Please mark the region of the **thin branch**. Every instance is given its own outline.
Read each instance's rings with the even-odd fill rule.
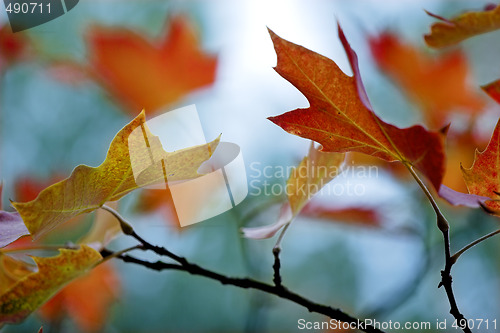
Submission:
[[[272,252],[273,252],[274,259],[273,270],[274,272],[273,281],[276,287],[280,287],[283,288],[282,283],[282,279],[280,273],[281,264],[280,262],[280,258],[279,256],[281,251],[279,247],[274,247]]]
[[[461,329],[466,333],[471,333],[468,323],[464,315],[460,312],[453,292],[452,283],[451,269],[454,263],[451,258],[450,251],[449,232],[443,232],[443,235],[445,243],[445,254],[446,256],[445,269],[441,271],[442,279],[438,286],[438,288],[442,286],[444,287],[450,304],[450,314],[452,314],[458,323],[465,323],[465,327]]]
[[[218,281],[224,285],[231,285],[247,289],[256,289],[289,300],[306,308],[311,312],[323,314],[333,319],[343,322],[351,323],[358,329],[370,333],[382,333],[384,332],[372,326],[368,325],[361,320],[351,316],[338,309],[316,303],[290,291],[282,285],[279,271],[280,267],[279,254],[279,247],[275,247],[273,251],[275,258],[275,264],[273,267],[275,273],[274,278],[275,285],[266,284],[249,278],[232,278],[213,271],[208,270],[190,262],[186,259],[175,254],[163,247],[153,245],[138,235],[130,224],[115,210],[103,204],[102,208],[114,215],[119,221],[124,233],[134,238],[141,243],[141,247],[134,247],[125,250],[129,251],[138,248],[145,250],[150,250],[161,256],[166,256],[176,261],[178,263],[167,263],[160,261],[154,262],[150,262],[122,254],[117,255],[107,250],[102,251],[104,256],[117,257],[125,262],[134,263],[158,271],[168,269],[184,271],[194,275],[203,276]]]
[[[281,286],[273,285],[268,284],[248,278],[239,278],[229,277],[188,262],[187,261],[183,264],[167,263],[160,261],[150,262],[127,255],[122,255],[117,257],[125,262],[137,264],[156,271],[171,270],[185,271],[193,275],[203,276],[218,281],[224,285],[231,285],[246,289],[256,289],[291,301],[306,308],[311,312],[322,314],[339,321],[353,324],[360,330],[369,333],[383,333],[383,331],[365,323],[361,320],[353,317],[345,313],[341,310],[328,306],[315,303]]]
[[[500,229],[497,230],[492,232],[472,242],[464,247],[453,255],[451,258],[453,262],[454,264],[460,256],[466,251],[485,240],[496,235],[500,233]]]
[[[125,254],[126,253],[137,249],[144,250],[143,246],[142,245],[137,245],[115,252],[110,251],[106,249],[101,250],[101,254],[103,257],[103,259],[95,264],[94,267],[95,267],[113,258],[115,258]]]
[[[182,264],[186,261],[184,258],[180,257],[169,251],[166,248],[158,246],[154,246],[138,235],[130,224],[126,220],[123,216],[121,216],[116,210],[106,205],[104,205],[100,208],[104,209],[114,215],[120,223],[120,225],[124,234],[128,235],[134,238],[141,243],[145,250],[150,250],[154,252],[159,255],[166,256]]]
[[[450,314],[460,323],[465,322],[465,327],[461,329],[466,333],[472,333],[469,327],[468,322],[463,314],[460,312],[453,292],[451,271],[452,267],[455,262],[451,257],[449,231],[449,224],[448,222],[440,210],[434,198],[429,190],[410,164],[404,163],[407,168],[428,199],[436,214],[437,220],[437,226],[443,235],[445,258],[445,268],[441,272],[441,281],[438,286],[438,288],[443,286],[445,290],[450,306]]]

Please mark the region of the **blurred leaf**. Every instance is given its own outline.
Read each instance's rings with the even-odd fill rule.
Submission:
[[[346,154],[324,152],[317,148],[315,148],[312,142],[308,154],[297,167],[292,169],[286,185],[288,198],[293,216],[296,216],[302,209],[307,202],[329,182],[342,172],[341,167]]]
[[[490,199],[486,197],[473,194],[469,194],[456,191],[444,185],[442,185],[439,191],[439,195],[453,205],[460,206],[464,206],[472,208],[478,208],[487,201]]]
[[[363,207],[332,207],[328,205],[315,203],[316,202],[311,202],[301,211],[301,215],[309,217],[324,219],[351,224],[355,223],[372,227],[380,227],[382,222],[380,214],[378,213],[376,209]]]
[[[326,152],[341,152],[354,151],[372,155],[387,161],[400,161],[406,165],[415,167],[429,179],[437,190],[440,186],[444,173],[444,132],[430,132],[421,126],[401,129],[384,122],[373,113],[360,77],[355,53],[350,47],[339,26],[339,35],[347,54],[355,77],[346,76],[333,61],[312,51],[287,41],[270,31],[278,58],[278,63],[275,69],[279,74],[290,82],[306,96],[310,104],[309,109],[297,109],[269,119],[289,133],[310,139],[320,143]]]
[[[147,213],[159,210],[163,213],[166,221],[168,221],[169,225],[175,227],[175,230],[180,231],[185,229],[180,227],[180,222],[178,218],[173,200],[173,198],[169,189],[163,189],[161,190],[146,190],[142,191],[139,197],[137,205],[137,209],[142,212]]]
[[[486,93],[498,103],[500,103],[500,80],[497,80],[481,87]]]
[[[2,248],[13,242],[22,236],[29,235],[29,232],[20,216],[17,212],[12,213],[3,211],[0,211],[0,248]]]
[[[91,228],[88,232],[83,238],[79,240],[78,244],[85,244],[90,246],[99,251],[112,241],[116,237],[122,232],[121,227],[115,216],[108,212],[101,209],[97,209],[95,213],[95,217]],[[116,210],[118,207],[118,202],[110,202],[106,205]]]
[[[64,84],[76,86],[88,80],[91,76],[88,69],[82,65],[78,63],[65,60],[67,61],[57,61],[50,64],[46,69],[47,73],[51,76]]]
[[[7,323],[15,323],[22,320],[41,305],[63,286],[70,281],[84,273],[103,258],[98,252],[84,245],[77,250],[73,250],[61,249],[58,256],[46,258],[38,257],[33,257],[39,271],[26,275],[21,274],[20,278],[5,292],[0,295],[0,325]]]
[[[483,100],[468,83],[471,76],[465,55],[461,52],[457,51],[436,57],[432,57],[412,46],[401,41],[396,35],[387,32],[375,37],[371,37],[369,41],[370,49],[376,63],[382,71],[397,83],[397,84],[409,98],[417,104],[423,112],[427,124],[432,127],[442,127],[449,119],[450,112],[458,112],[476,113],[482,110],[485,104]]]
[[[286,225],[290,223],[294,216],[291,210],[290,205],[287,201],[281,206],[279,215],[277,221],[273,224],[250,228],[241,228],[244,237],[252,239],[264,239],[273,237],[278,231]]]
[[[30,201],[34,200],[43,189],[63,179],[64,177],[60,175],[54,175],[47,179],[37,179],[29,175],[22,177],[18,178],[14,183],[14,194],[15,200],[21,202]]]
[[[485,202],[485,208],[492,214],[500,215],[500,202],[495,200],[500,200],[500,119],[495,128],[490,141],[483,153],[476,150],[474,163],[469,169],[462,167],[463,176],[467,186],[469,193],[477,195],[491,198],[492,200]]]
[[[62,289],[50,300],[41,307],[38,312],[45,320],[56,322],[62,319],[62,317],[67,315],[74,320],[80,329],[85,332],[97,332],[101,331],[108,317],[110,306],[115,302],[119,295],[120,291],[120,284],[119,277],[115,269],[110,262],[106,262],[97,266],[87,274],[74,280]]]
[[[298,166],[292,169],[286,185],[286,190],[288,201],[282,205],[279,218],[276,223],[266,226],[254,228],[243,228],[244,237],[258,239],[269,238],[275,235],[277,231],[290,222],[296,216],[297,216],[307,202],[329,182],[341,172],[341,166],[345,158],[345,154],[326,152],[322,152],[319,148],[315,148],[312,142],[308,154]]]
[[[145,124],[145,115],[142,111],[135,119],[118,132],[111,144],[105,161],[97,168],[81,165],[75,168],[69,178],[50,186],[42,191],[35,200],[25,203],[13,202],[14,208],[19,212],[31,234],[36,238],[77,215],[90,212],[100,207],[108,201],[116,201],[133,190],[140,187],[166,181],[165,176],[168,175],[168,182],[195,178],[199,176],[197,170],[203,162],[209,159],[219,142],[219,138],[208,144],[188,148],[169,153],[164,151],[158,138],[150,133]],[[142,170],[136,181],[134,175],[133,168]],[[134,151],[135,156],[131,156],[130,151]],[[155,157],[152,161],[150,156]],[[148,139],[147,144],[144,137]]]
[[[95,73],[120,102],[125,103],[128,107],[129,112],[135,115],[137,111],[143,108],[151,112],[179,101],[183,97],[194,90],[210,84],[214,82],[217,61],[215,57],[207,55],[202,51],[191,23],[185,17],[173,17],[167,26],[168,32],[162,40],[153,44],[137,33],[123,29],[112,29],[101,27],[97,27],[90,31],[88,41],[90,52],[90,60]]]
[[[435,23],[431,26],[431,32],[423,37],[428,46],[435,48],[447,47],[458,43],[468,38],[481,34],[493,31],[500,28],[500,5],[494,6],[488,5],[484,11],[468,12],[464,13],[449,20],[431,13],[427,12],[430,15],[442,21]]]
[[[0,72],[3,71],[6,66],[11,64],[28,56],[29,47],[29,43],[27,38],[24,33],[13,33],[9,25],[7,24],[2,25],[4,26],[0,26]]]

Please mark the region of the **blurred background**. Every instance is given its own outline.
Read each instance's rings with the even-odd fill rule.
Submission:
[[[11,210],[9,200],[25,201],[34,199],[41,189],[69,175],[77,164],[96,166],[103,161],[114,134],[142,110],[137,105],[152,103],[148,115],[195,103],[208,141],[222,133],[222,139],[240,145],[247,170],[249,194],[243,203],[230,211],[199,224],[180,229],[159,195],[138,190],[119,201],[119,210],[149,242],[163,245],[193,262],[230,276],[249,276],[269,283],[272,278],[272,248],[276,240],[243,239],[240,228],[274,224],[286,195],[279,190],[289,175],[280,171],[297,165],[307,153],[310,141],[287,134],[265,118],[309,105],[303,95],[274,71],[276,57],[267,27],[286,39],[331,58],[350,76],[351,71],[336,33],[339,21],[350,43],[358,55],[362,77],[376,113],[385,121],[403,127],[419,123],[436,130],[451,122],[448,144],[450,166],[444,184],[465,192],[459,166],[471,167],[475,147],[484,150],[498,117],[500,108],[478,88],[500,77],[500,32],[477,36],[449,49],[434,51],[425,46],[423,38],[434,21],[424,10],[446,17],[483,8],[487,1],[163,1],[81,1],[75,8],[54,21],[11,35],[5,11],[1,10],[0,89],[0,178],[3,182],[3,209]],[[288,230],[282,245],[282,273],[284,284],[294,291],[320,303],[338,307],[355,316],[386,321],[434,322],[445,319],[452,321],[444,291],[437,288],[443,263],[442,238],[436,227],[434,214],[417,186],[394,166],[377,161],[375,169],[367,169],[363,156],[349,156],[350,169],[319,193]],[[42,324],[47,332],[298,332],[297,320],[320,321],[328,319],[289,302],[252,290],[244,290],[180,272],[155,272],[123,262],[113,262],[94,282],[84,283],[80,294],[96,300],[82,306],[72,293],[51,307],[34,314],[21,324],[4,327],[3,332],[36,332]],[[493,238],[464,254],[453,270],[455,293],[460,309],[469,319],[500,319],[499,241]],[[153,76],[155,53],[174,32],[187,39],[167,51],[176,52],[182,79],[172,79],[173,84],[192,77],[178,95],[158,102],[147,94],[137,100],[132,92],[170,89]],[[453,207],[439,200],[452,225],[452,248],[456,250],[498,227],[498,220],[478,210]],[[90,213],[72,226],[70,222],[47,242],[77,241],[97,217]],[[138,50],[125,65],[113,58],[122,51],[118,39]],[[116,251],[134,244],[122,235],[107,246]],[[182,59],[201,57],[199,66],[181,65]],[[107,65],[133,74],[122,76],[107,72]],[[429,71],[419,77],[417,62]],[[153,255],[138,253],[139,257],[155,260]],[[107,44],[114,32],[116,44]],[[151,49],[136,46],[150,43]],[[440,91],[433,96],[425,91]],[[146,67],[136,73],[132,69]]]

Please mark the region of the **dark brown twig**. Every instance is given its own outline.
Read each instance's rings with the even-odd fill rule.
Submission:
[[[464,333],[472,333],[469,327],[468,322],[465,317],[460,311],[455,298],[452,286],[452,280],[451,271],[452,267],[455,262],[452,258],[450,249],[449,226],[448,222],[440,210],[433,196],[427,187],[420,178],[411,165],[405,164],[407,168],[428,199],[436,214],[437,220],[437,226],[443,235],[445,258],[445,268],[441,272],[441,281],[438,286],[438,288],[442,286],[444,287],[450,306],[450,313],[456,320],[458,324],[465,323],[464,327],[461,327]]]
[[[268,284],[248,278],[239,278],[229,277],[213,271],[206,269],[195,264],[190,263],[184,259],[184,264],[166,263],[162,261],[150,262],[127,255],[122,255],[117,257],[127,263],[133,263],[156,271],[171,270],[175,270],[187,272],[193,275],[203,276],[219,282],[224,285],[231,285],[246,289],[256,289],[291,301],[308,309],[309,312],[314,312],[325,315],[333,319],[343,322],[350,323],[358,329],[364,332],[373,333],[382,333],[384,332],[370,325],[365,324],[362,320],[353,317],[338,309],[328,306],[315,303],[285,288],[281,285],[274,285]]]

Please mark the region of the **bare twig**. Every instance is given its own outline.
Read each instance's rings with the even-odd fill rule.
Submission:
[[[273,280],[274,283],[276,287],[280,287],[283,288],[282,283],[282,279],[280,273],[281,264],[279,254],[280,256],[280,248],[278,247],[274,247],[273,250],[274,261],[273,268],[274,273]]]
[[[256,289],[289,300],[306,308],[311,312],[323,314],[338,321],[350,323],[359,330],[370,333],[382,333],[384,332],[372,326],[368,325],[363,321],[353,317],[338,309],[316,303],[290,291],[282,285],[280,273],[279,247],[275,247],[273,253],[275,257],[274,270],[274,286],[248,278],[237,278],[229,277],[213,271],[208,270],[190,262],[186,259],[175,254],[163,247],[153,245],[138,235],[127,221],[115,210],[103,204],[102,208],[113,214],[119,221],[124,233],[139,241],[140,245],[131,247],[122,251],[115,253],[105,249],[101,252],[105,259],[111,257],[115,257],[127,262],[137,264],[157,271],[168,270],[168,269],[188,272],[193,275],[203,276],[220,282],[225,285],[231,285],[247,289]],[[162,261],[150,262],[123,254],[134,249],[150,250],[161,256],[166,256],[176,261],[178,263],[166,263]]]
[[[384,332],[370,325],[365,324],[362,320],[353,317],[338,309],[328,306],[315,303],[307,299],[302,296],[292,292],[286,288],[275,285],[268,284],[248,278],[239,278],[229,277],[206,269],[186,261],[184,264],[168,263],[161,261],[151,262],[126,255],[122,255],[117,257],[125,262],[137,264],[156,271],[171,270],[175,270],[187,272],[193,275],[203,276],[219,282],[224,285],[231,285],[246,289],[256,289],[291,301],[308,309],[308,311],[325,315],[333,319],[343,322],[350,323],[359,330],[370,333],[382,333]]]
[[[411,165],[405,163],[405,165],[428,199],[435,212],[437,219],[437,226],[443,235],[445,258],[445,265],[444,270],[441,271],[441,281],[438,286],[438,288],[442,286],[444,287],[450,306],[450,312],[457,321],[459,323],[466,323],[462,329],[465,333],[472,333],[465,317],[460,311],[455,298],[452,286],[452,280],[451,271],[452,267],[455,262],[451,257],[449,231],[449,224],[448,222],[440,210],[430,191],[420,178]]]
[[[472,242],[464,247],[453,255],[452,258],[453,263],[455,263],[460,256],[466,251],[485,240],[496,235],[500,233],[500,229],[497,230],[492,232]]]

